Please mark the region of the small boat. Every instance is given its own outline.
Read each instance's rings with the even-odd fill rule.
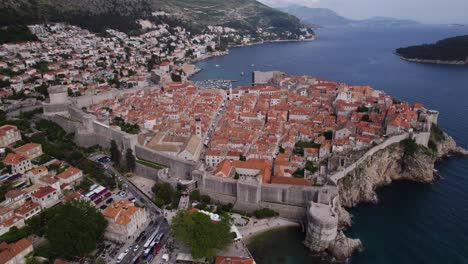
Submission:
[[[240,75],[243,76],[244,76],[244,72],[241,72]]]
[[[256,66],[254,65],[256,64],[251,64],[252,67]]]
[[[220,67],[220,65],[218,64],[216,64],[215,67]]]

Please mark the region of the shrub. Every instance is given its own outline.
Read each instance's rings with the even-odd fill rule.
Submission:
[[[267,208],[261,208],[263,209],[259,209],[254,212],[255,217],[259,219],[269,218],[274,217],[279,215],[279,213],[271,209]]]

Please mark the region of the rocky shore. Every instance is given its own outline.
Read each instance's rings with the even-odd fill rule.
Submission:
[[[464,61],[450,61],[438,60],[434,60],[416,59],[406,58],[402,56],[397,54],[401,59],[406,61],[418,63],[429,64],[449,65],[454,65],[467,66],[468,64],[468,58]]]
[[[436,152],[432,151],[425,147],[421,146],[413,153],[409,154],[406,149],[405,144],[401,143],[394,144],[387,148],[379,151],[369,158],[352,172],[338,182],[339,198],[340,207],[337,209],[338,215],[338,224],[339,232],[335,239],[330,245],[326,251],[338,261],[346,261],[355,251],[364,248],[360,240],[347,238],[341,231],[352,224],[352,220],[350,215],[345,208],[351,208],[363,202],[378,203],[378,198],[376,192],[377,188],[391,183],[397,180],[407,180],[426,183],[430,183],[436,180],[434,166],[437,161],[449,156],[456,155],[468,155],[468,151],[457,145],[453,138],[444,133],[444,139],[436,142]]]

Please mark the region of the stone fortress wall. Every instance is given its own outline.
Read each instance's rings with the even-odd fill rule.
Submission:
[[[129,134],[120,130],[107,125],[98,121],[95,115],[84,112],[81,108],[86,107],[92,104],[100,103],[104,100],[115,98],[125,93],[130,93],[138,91],[139,89],[134,88],[120,91],[114,90],[91,96],[73,98],[70,100],[60,94],[56,96],[57,100],[53,100],[43,105],[45,113],[43,117],[57,123],[68,133],[73,133],[75,142],[79,145],[85,147],[96,145],[100,145],[107,148],[110,147],[110,141],[115,140],[124,158],[127,149],[131,149],[138,159],[141,159],[162,164],[171,168],[171,175],[176,178],[183,180],[191,179],[192,172],[196,167],[196,163],[191,162],[158,152],[138,144],[138,136]],[[158,180],[158,174],[152,169],[137,163],[137,170],[141,176],[153,179]],[[158,87],[153,87],[145,89],[155,89]],[[65,112],[63,107],[64,103],[66,105]],[[59,89],[54,87],[54,91]]]
[[[429,132],[399,134],[390,137],[380,144],[373,147],[355,162],[341,170],[330,174],[329,186],[304,186],[265,184],[212,176],[196,163],[187,161],[152,150],[138,144],[137,135],[131,135],[97,121],[95,116],[86,113],[80,108],[119,96],[121,92],[112,91],[87,98],[74,98],[74,102],[67,107],[67,114],[63,114],[63,102],[59,101],[49,103],[43,109],[48,112],[43,116],[57,123],[69,133],[74,133],[77,144],[84,146],[90,146],[98,144],[108,148],[111,140],[115,140],[123,154],[129,148],[133,150],[137,158],[166,165],[171,169],[170,173],[165,172],[163,177],[161,171],[138,164],[136,170],[139,175],[159,181],[166,181],[172,184],[186,180],[194,180],[196,188],[213,199],[225,203],[232,203],[236,210],[250,213],[257,209],[268,208],[278,211],[281,216],[303,222],[307,222],[307,234],[305,244],[314,251],[321,251],[329,247],[337,237],[338,227],[338,212],[340,207],[337,184],[339,180],[354,170],[362,163],[377,152],[412,136],[418,144],[427,146],[430,136]],[[53,114],[54,109],[58,110],[57,114]],[[438,122],[435,117],[434,123]]]
[[[337,186],[338,181],[343,178],[349,173],[353,171],[368,158],[375,154],[375,153],[388,147],[391,145],[398,143],[406,139],[411,136],[417,143],[426,147],[428,146],[430,136],[430,132],[410,133],[406,132],[404,133],[392,136],[387,139],[382,143],[369,149],[363,156],[353,163],[344,169],[340,171],[333,173],[330,177],[331,183]]]

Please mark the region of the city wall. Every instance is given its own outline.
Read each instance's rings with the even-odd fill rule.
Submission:
[[[120,90],[113,89],[109,91],[103,92],[95,95],[83,96],[75,97],[70,99],[76,107],[80,108],[85,107],[89,107],[90,105],[97,104],[105,100],[114,99],[124,94],[129,94],[134,93],[140,90],[146,90],[159,89],[158,85],[153,87],[144,87],[146,88],[139,87],[135,87],[130,89]]]
[[[337,194],[336,187],[332,186],[319,187],[315,186],[302,186],[269,184],[251,184],[229,178],[223,178],[209,175],[201,171],[195,171],[193,175],[197,182],[197,186],[203,194],[209,195],[213,199],[225,203],[233,203],[236,210],[250,213],[261,208],[270,208],[278,212],[284,217],[303,220],[306,214],[306,209],[310,201],[316,201],[320,200],[320,193],[330,193]]]
[[[196,163],[183,160],[179,159],[179,158],[161,153],[140,145],[135,145],[135,155],[140,159],[151,161],[170,167],[172,176],[182,180],[190,180],[192,177],[192,173],[196,168]],[[141,176],[146,176],[145,174]]]
[[[333,173],[330,177],[332,182],[336,187],[338,180],[344,177],[349,173],[356,169],[360,164],[373,155],[377,152],[386,148],[393,144],[398,143],[409,137],[411,135],[408,133],[401,134],[390,137],[382,143],[370,149],[361,157],[355,162],[347,167],[343,170]],[[430,136],[430,132],[421,132],[412,134],[413,137],[418,144],[422,145],[427,147],[429,140]]]

